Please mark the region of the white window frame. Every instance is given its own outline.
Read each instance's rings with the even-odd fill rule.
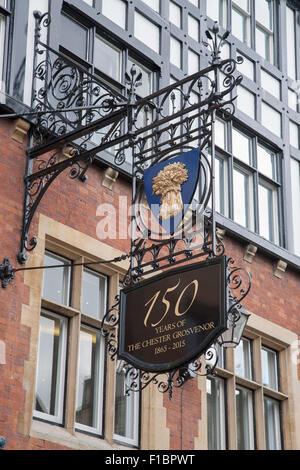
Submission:
[[[140,392],[131,391],[130,393],[133,394],[133,404],[132,408],[133,418],[133,438],[131,438],[114,433],[114,440],[119,442],[137,447],[139,442],[139,425],[140,403]],[[124,365],[124,361],[118,360],[116,367],[116,375],[117,371],[121,371]],[[126,382],[123,383],[126,384]],[[115,397],[116,399],[116,394]]]
[[[103,413],[104,409],[103,405],[105,392],[104,389],[104,372],[105,364],[104,360],[105,356],[105,340],[102,336],[100,331],[95,328],[89,326],[85,324],[81,324],[80,329],[79,335],[80,337],[81,328],[83,328],[99,335],[100,342],[99,349],[99,355],[98,362],[99,368],[98,385],[97,383],[98,391],[98,404],[97,417],[98,427],[92,427],[85,425],[76,422],[76,404],[75,407],[75,429],[100,436],[103,434]],[[79,374],[79,366],[77,371],[76,388],[76,397],[77,397]],[[79,345],[78,356],[78,365],[80,358],[80,347]],[[80,338],[79,343],[80,345]]]
[[[67,340],[68,318],[61,315],[58,315],[43,308],[41,311],[41,315],[44,313],[60,320],[62,320],[61,340],[59,345],[61,354],[59,354],[61,363],[59,374],[59,382],[58,395],[56,399],[58,403],[58,414],[55,416],[35,410],[33,412],[33,417],[58,424],[62,424],[64,416],[64,400],[66,376],[67,347]],[[36,375],[35,394],[36,392],[36,387],[39,368],[39,360],[40,340],[40,336],[39,334],[38,349]]]

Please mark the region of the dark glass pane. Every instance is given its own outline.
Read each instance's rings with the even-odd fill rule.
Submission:
[[[69,51],[73,53],[81,58],[85,60],[87,59],[87,50],[88,32],[87,28],[79,24],[79,23],[65,15],[61,15],[60,44]]]

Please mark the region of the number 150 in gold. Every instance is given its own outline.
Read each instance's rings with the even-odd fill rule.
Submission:
[[[174,312],[175,316],[180,317],[184,315],[189,311],[192,306],[194,302],[198,292],[199,286],[198,280],[195,279],[187,285],[182,291],[177,300],[174,308]],[[170,301],[168,301],[166,297],[169,292],[175,291],[179,286],[181,281],[179,277],[178,283],[174,286],[166,289],[161,300],[165,307],[165,310],[160,320],[155,323],[151,323],[151,327],[156,327],[163,321],[170,309]],[[159,305],[158,300],[162,290],[158,290],[145,304],[145,307],[149,306],[149,307],[144,319],[144,324],[146,327],[149,326],[148,321],[152,311],[155,305]],[[188,306],[184,311],[180,311],[180,305],[183,297],[190,286],[193,286],[194,290],[193,296]]]

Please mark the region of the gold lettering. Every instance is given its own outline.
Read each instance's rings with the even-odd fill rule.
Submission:
[[[191,307],[196,297],[198,290],[199,285],[198,280],[194,280],[184,288],[179,297],[176,304],[175,309],[175,315],[178,316],[183,316]],[[179,308],[180,302],[185,292],[190,285],[191,285],[194,284],[194,295],[187,309],[183,312],[179,312]]]

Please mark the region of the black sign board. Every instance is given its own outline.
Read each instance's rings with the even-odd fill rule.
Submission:
[[[118,357],[124,359],[138,369],[151,372],[166,372],[179,367],[199,357],[215,340],[226,328],[227,285],[226,280],[226,257],[223,256],[212,260],[193,264],[168,271],[146,280],[133,287],[126,288],[121,291],[120,307],[119,346]]]

